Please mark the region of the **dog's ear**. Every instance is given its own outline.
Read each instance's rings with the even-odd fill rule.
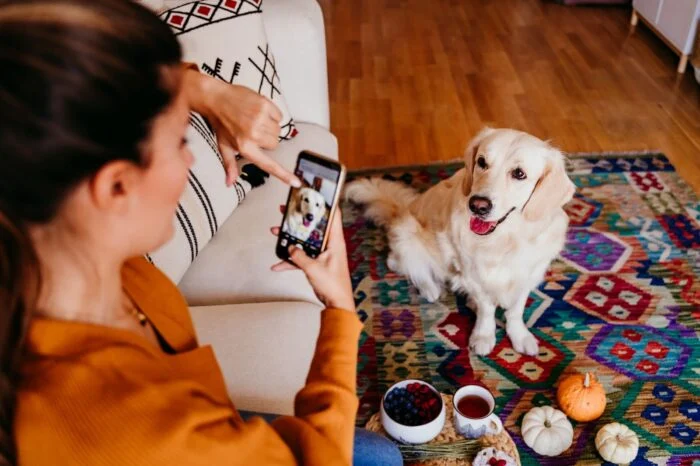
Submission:
[[[542,176],[538,181],[530,198],[523,209],[523,215],[527,221],[537,221],[555,209],[562,207],[572,199],[575,192],[575,186],[566,173],[564,160],[564,156],[557,149],[551,149],[551,153],[544,172]]]
[[[495,130],[489,127],[484,127],[469,143],[464,155],[465,167],[465,175],[462,190],[465,195],[468,195],[471,191],[474,163],[479,146],[488,135],[492,134]]]
[[[297,212],[299,209],[299,198],[301,194],[301,190],[299,189],[292,193],[290,197],[288,209],[289,212]]]

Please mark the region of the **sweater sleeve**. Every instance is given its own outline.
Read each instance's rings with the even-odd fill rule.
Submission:
[[[189,62],[183,62],[182,64],[183,70],[190,70],[199,71],[199,68],[197,64]]]
[[[292,440],[297,424],[302,422],[312,426],[319,436],[335,443],[344,461],[350,465],[352,461],[352,451],[355,416],[358,408],[358,400],[356,396],[356,377],[358,340],[362,326],[355,313],[338,309],[327,309],[322,314],[321,328],[306,384],[297,395],[295,401],[295,418],[280,418],[273,425],[284,439]]]

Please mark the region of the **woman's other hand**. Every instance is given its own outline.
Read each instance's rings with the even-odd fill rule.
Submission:
[[[343,234],[342,223],[340,211],[336,210],[331,226],[326,250],[315,259],[308,257],[304,251],[294,246],[290,247],[290,260],[305,273],[318,298],[328,307],[343,309],[351,311],[355,310],[354,300],[347,259],[346,246]],[[275,271],[296,270],[295,266],[283,260],[271,268]],[[272,229],[274,235],[279,235],[279,226]]]
[[[261,149],[275,149],[279,143],[280,122],[283,115],[272,101],[243,86],[232,85],[191,69],[184,71],[184,87],[191,109],[207,118],[215,130],[226,171],[226,184],[230,187],[239,175],[235,157],[237,152],[256,165],[287,184],[297,187],[301,184],[297,178],[269,156],[264,153]]]

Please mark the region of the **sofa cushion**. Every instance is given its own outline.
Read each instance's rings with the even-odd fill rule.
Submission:
[[[278,180],[270,178],[264,185],[250,192],[245,202],[239,206],[193,263],[179,284],[181,290],[191,305],[200,305],[279,301],[299,301],[318,303],[314,293],[301,271],[273,272],[269,268],[278,261],[275,254],[275,238],[269,231],[270,227],[280,225],[282,217],[278,207],[286,202],[289,187]],[[315,125],[301,123],[298,137],[281,145],[270,154],[288,169],[293,170],[299,151],[310,150],[337,160],[338,155],[336,138],[325,129]]]
[[[238,409],[266,413],[293,415],[294,397],[304,385],[313,355],[320,326],[321,307],[306,303],[279,303],[194,307],[190,310],[200,345],[212,346],[224,376],[229,395]]]

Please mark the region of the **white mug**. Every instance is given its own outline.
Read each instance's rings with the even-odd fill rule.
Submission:
[[[494,414],[495,402],[493,395],[486,389],[477,385],[466,385],[461,388],[454,394],[453,399],[454,422],[455,428],[461,435],[467,438],[474,439],[479,438],[487,434],[492,435],[499,434],[503,429],[503,425],[498,416]],[[476,396],[487,402],[489,409],[488,413],[484,416],[480,418],[471,418],[464,415],[457,409],[459,401],[466,396]]]

